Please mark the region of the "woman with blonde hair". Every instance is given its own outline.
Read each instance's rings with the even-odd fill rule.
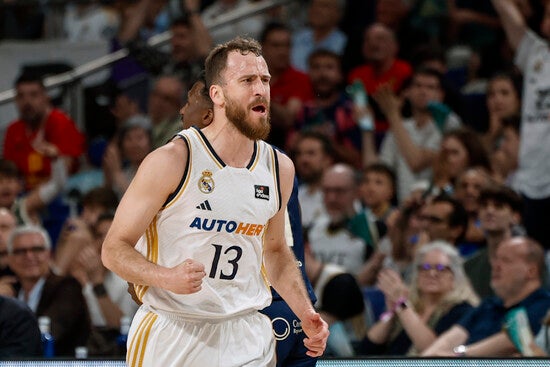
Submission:
[[[467,312],[479,303],[479,299],[475,293],[464,271],[461,258],[457,250],[451,245],[444,241],[434,241],[423,246],[418,249],[414,259],[411,277],[411,286],[406,286],[400,276],[394,271],[390,269],[383,269],[378,276],[378,286],[384,294],[386,302],[386,312],[381,316],[380,320],[369,329],[364,345],[364,353],[371,355],[415,355],[420,353],[424,350],[442,333],[452,326]]]

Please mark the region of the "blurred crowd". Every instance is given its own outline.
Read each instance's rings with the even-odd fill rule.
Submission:
[[[129,56],[111,65],[109,79],[86,89],[84,121],[79,125],[49,97],[39,69],[1,77],[13,79],[18,119],[7,122],[0,167],[0,311],[0,329],[0,358],[40,355],[40,348],[33,347],[33,316],[50,316],[58,355],[73,356],[76,346],[86,346],[93,356],[120,356],[123,351],[116,341],[122,321],[138,310],[124,281],[101,265],[101,244],[119,201],[146,155],[171,139],[186,123],[201,126],[209,117],[193,112],[202,98],[194,83],[201,80],[204,59],[213,46],[241,34],[259,39],[271,74],[271,131],[268,142],[284,150],[295,163],[306,244],[306,269],[319,301],[316,306],[331,326],[327,355],[339,357],[364,356],[497,356],[544,355],[550,351],[548,339],[540,336],[550,328],[550,278],[545,268],[550,247],[550,126],[550,7],[545,0],[326,0],[294,1],[210,30],[208,26],[224,15],[248,9],[264,0],[104,0],[76,2],[21,2],[5,0],[0,4],[0,40],[65,39],[69,42],[108,40],[112,52],[127,47]],[[509,333],[510,310],[525,308],[534,345],[525,349]],[[148,38],[170,30],[170,44],[159,49],[147,45]],[[23,346],[13,347],[18,336]]]

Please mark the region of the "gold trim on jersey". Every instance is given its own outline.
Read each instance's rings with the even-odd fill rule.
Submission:
[[[219,161],[219,160],[213,153],[210,146],[209,145],[204,139],[202,134],[200,134],[197,130],[193,129],[190,130],[199,138],[199,139],[205,150],[218,167],[220,169],[224,168],[223,163]]]
[[[154,323],[158,317],[158,315],[151,312],[148,312],[141,321],[135,333],[132,337],[127,353],[126,360],[129,366],[134,367],[141,367],[143,364],[143,359],[149,335],[151,330]]]
[[[185,177],[183,177],[183,183],[180,188],[178,192],[169,202],[165,204],[161,210],[163,210],[169,207],[175,203],[179,198],[185,190],[189,182],[193,166],[192,163],[193,154],[190,141],[188,137],[182,134],[181,137],[186,140],[188,148],[188,157],[187,168],[185,172]]]
[[[255,147],[256,153],[254,159],[254,160],[250,166],[249,170],[251,173],[258,164],[260,160],[260,152],[261,146],[256,140],[255,143]]]
[[[278,176],[277,171],[278,173],[277,161],[275,156],[276,152],[273,146],[270,150],[271,164],[271,172],[273,176],[274,180],[274,189],[277,202],[276,201],[276,206],[280,211],[281,207],[281,202],[282,198],[280,196],[280,192]]]

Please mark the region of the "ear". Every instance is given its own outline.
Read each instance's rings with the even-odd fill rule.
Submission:
[[[202,123],[204,127],[209,126],[212,121],[214,116],[213,115],[213,111],[212,109],[208,109],[202,116]]]
[[[210,86],[209,93],[210,97],[215,105],[223,106],[225,99],[222,87],[220,85],[214,84]]]

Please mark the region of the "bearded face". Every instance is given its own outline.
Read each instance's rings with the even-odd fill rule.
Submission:
[[[264,97],[259,97],[251,103],[245,108],[226,95],[226,104],[225,111],[227,119],[245,136],[252,140],[265,140],[268,136],[271,127],[270,122],[269,107],[269,103]],[[262,112],[262,114],[257,114],[254,112]]]

